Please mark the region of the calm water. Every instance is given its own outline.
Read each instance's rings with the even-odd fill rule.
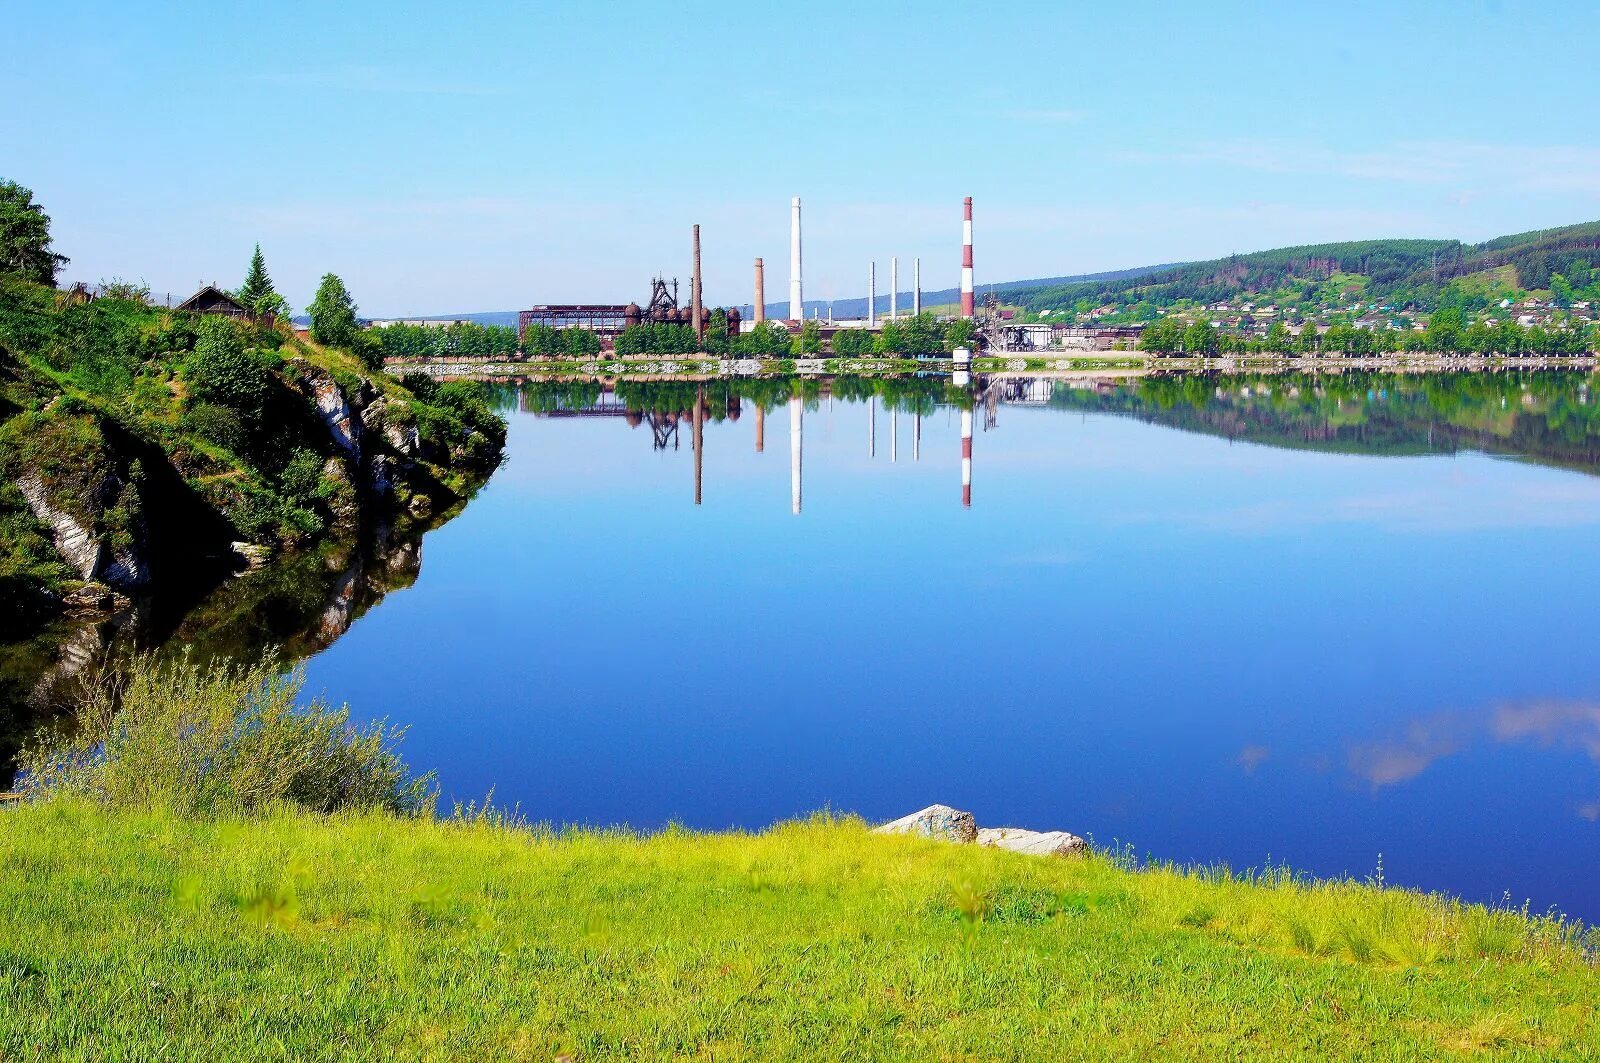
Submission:
[[[678,446],[655,449],[653,424],[604,407],[580,416],[528,412],[588,397],[525,391],[512,407],[508,464],[461,517],[428,537],[416,586],[389,598],[310,664],[311,685],[413,727],[405,748],[413,764],[438,768],[447,796],[519,803],[531,816],[564,823],[757,827],[826,806],[884,819],[939,801],[974,810],[981,823],[1068,829],[1176,860],[1284,863],[1319,874],[1384,872],[1389,881],[1600,916],[1600,671],[1591,644],[1600,620],[1600,494],[1586,388],[1558,377],[1526,389],[1510,380],[1447,384],[1444,396],[1345,382],[1342,399],[1268,383],[1188,382],[1085,391],[1051,384],[997,386],[975,409],[971,508],[961,504],[961,411],[933,390],[918,416],[837,394],[804,402],[802,512],[793,513],[790,407],[781,401],[765,415],[765,452],[756,452],[756,403],[710,396],[698,506],[689,422],[677,421]],[[1489,445],[1577,467],[1561,468],[1465,448]],[[656,404],[686,410],[674,391]]]
[[[1582,377],[1173,379],[1086,386],[999,381],[961,392],[932,381],[891,384],[887,396],[856,380],[804,388],[800,512],[795,511],[789,383],[708,385],[697,505],[690,385],[632,385],[617,396],[590,384],[499,389],[510,420],[509,462],[463,513],[424,541],[304,563],[253,599],[241,589],[189,617],[174,641],[218,640],[238,653],[264,618],[310,660],[310,687],[412,728],[404,749],[413,766],[438,769],[447,801],[485,795],[556,823],[759,827],[826,806],[886,819],[937,801],[973,810],[982,824],[1068,829],[1164,858],[1369,876],[1381,862],[1388,881],[1600,917],[1600,667],[1591,646],[1600,618],[1600,417]],[[973,431],[970,507],[962,504],[962,414]]]

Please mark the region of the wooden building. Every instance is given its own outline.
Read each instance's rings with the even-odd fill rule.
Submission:
[[[206,285],[176,308],[177,310],[203,314],[214,314],[232,317],[238,319],[249,319],[253,316],[246,307],[231,295],[213,285]]]

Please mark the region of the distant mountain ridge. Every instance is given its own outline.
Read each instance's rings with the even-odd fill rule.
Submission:
[[[1553,276],[1584,277],[1592,270],[1600,277],[1600,220],[1504,236],[1472,245],[1457,240],[1381,239],[1292,246],[1204,261],[1163,264],[1071,276],[979,284],[979,295],[993,291],[1031,311],[1066,308],[1082,302],[1163,306],[1182,299],[1208,304],[1243,294],[1311,294],[1317,285],[1341,278],[1367,298],[1432,309],[1454,284],[1500,270],[1503,288],[1512,282],[1522,290],[1548,290]],[[865,317],[867,299],[862,296],[831,300],[806,299],[805,313],[847,319]],[[465,320],[487,325],[516,325],[516,310],[454,314],[404,315],[413,320]],[[947,288],[923,292],[924,307],[948,306],[958,301],[959,289]],[[767,302],[767,317],[781,319],[788,315],[787,299]],[[891,296],[885,291],[876,299],[879,315],[888,312]],[[898,293],[901,311],[909,312],[913,295],[908,290]],[[750,304],[733,304],[748,314]]]
[[[1001,293],[1047,286],[1120,280],[1140,277],[1172,268],[1180,264],[1169,263],[1128,269],[1062,277],[1012,281],[978,285],[979,294],[991,291]],[[449,314],[394,315],[380,319],[385,320],[469,321],[484,325],[517,325],[518,310]],[[844,319],[865,317],[867,299],[863,296],[849,299],[823,300],[806,299],[804,305],[809,317],[814,311],[826,318],[831,305],[834,318]],[[927,307],[955,304],[959,298],[958,287],[923,292],[923,304]],[[767,302],[767,317],[780,319],[788,316],[788,301]],[[909,289],[900,292],[900,308],[903,313],[909,313],[913,295]],[[889,310],[889,292],[883,292],[878,295],[877,308],[880,316]],[[751,304],[729,304],[741,307],[741,312],[748,313]]]

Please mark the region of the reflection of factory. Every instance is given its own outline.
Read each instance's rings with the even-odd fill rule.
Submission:
[[[701,504],[706,446],[706,421],[740,421],[745,401],[731,391],[707,395],[707,386],[697,383],[691,393],[686,386],[681,398],[671,394],[652,398],[644,405],[609,386],[597,386],[593,395],[569,404],[530,403],[528,390],[518,397],[519,410],[541,418],[620,418],[633,427],[650,424],[652,450],[678,450],[682,445],[682,426],[690,427],[690,446],[694,456],[694,504]],[[1001,393],[1014,391],[1026,396],[1028,381],[1004,381],[1000,387],[979,386],[975,404],[960,407],[962,506],[973,505],[973,405],[980,403],[1011,402]],[[796,515],[802,510],[806,399],[797,393],[788,395],[790,506]],[[877,457],[878,395],[870,395],[862,403],[867,411],[867,456]],[[922,410],[907,410],[913,461],[922,461]],[[766,404],[754,399],[755,453],[766,451]],[[888,413],[891,463],[898,463],[901,409],[892,404]],[[828,381],[819,381],[821,389],[815,399],[833,403]],[[984,420],[985,427],[995,426],[991,412]]]

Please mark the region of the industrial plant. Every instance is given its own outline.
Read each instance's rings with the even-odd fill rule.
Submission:
[[[699,224],[692,228],[691,258],[688,306],[681,301],[679,278],[654,277],[645,303],[609,304],[543,304],[518,312],[518,335],[525,338],[530,327],[579,328],[595,332],[604,351],[614,351],[618,340],[628,329],[644,326],[689,326],[697,343],[703,344],[714,316],[703,301]],[[769,318],[767,311],[764,258],[755,258],[752,312],[746,316],[738,306],[720,308],[730,339],[772,324],[798,336],[806,320],[801,198],[795,195],[790,202],[790,241],[787,318]],[[899,282],[899,256],[891,256],[887,315],[878,316],[877,261],[867,263],[866,314],[860,318],[834,320],[832,309],[812,308],[811,317],[824,345],[842,330],[881,331],[885,322],[896,322],[902,317]],[[974,295],[972,197],[963,200],[959,319],[974,320],[980,318]],[[911,316],[922,315],[921,258],[912,260]]]

